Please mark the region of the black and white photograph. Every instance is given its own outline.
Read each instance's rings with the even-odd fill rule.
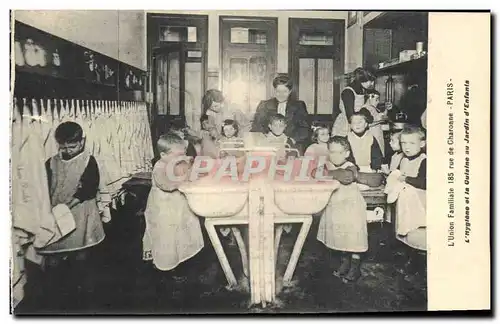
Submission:
[[[244,10],[238,11],[100,10],[12,10],[11,17],[13,81],[11,91],[11,309],[13,315],[115,314],[119,315],[349,313],[428,311],[427,230],[427,119],[429,63],[429,11]]]

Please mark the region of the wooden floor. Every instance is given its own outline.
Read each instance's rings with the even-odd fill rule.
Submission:
[[[298,263],[292,286],[281,288],[281,280],[299,228],[282,236],[281,250],[278,259],[278,301],[265,309],[248,306],[249,295],[246,282],[243,276],[237,247],[230,238],[221,238],[236,276],[240,277],[240,288],[229,292],[225,288],[227,283],[208,240],[202,252],[183,266],[173,276],[155,270],[152,264],[141,261],[141,236],[144,230],[143,220],[136,214],[137,206],[131,205],[114,215],[113,223],[107,226],[107,238],[94,252],[91,260],[86,263],[64,265],[49,274],[30,268],[30,283],[26,288],[26,297],[15,311],[15,315],[30,314],[136,314],[229,313],[350,312],[426,310],[427,299],[425,268],[420,270],[420,275],[406,276],[395,271],[394,266],[405,262],[403,245],[387,239],[387,231],[378,224],[369,224],[370,248],[364,257],[362,269],[363,277],[355,284],[345,284],[332,275],[333,267],[338,266],[339,256],[325,248],[316,238],[318,219],[314,222]],[[75,287],[87,275],[95,284]]]

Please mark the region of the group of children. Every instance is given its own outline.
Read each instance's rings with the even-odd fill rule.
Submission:
[[[367,217],[366,205],[358,184],[362,172],[375,172],[389,175],[391,190],[389,194],[396,203],[396,226],[399,239],[414,250],[425,250],[425,204],[426,174],[425,131],[419,127],[409,126],[399,132],[392,132],[390,143],[393,154],[384,154],[384,145],[377,132],[377,119],[383,118],[379,112],[366,106],[364,111],[355,112],[350,121],[351,131],[347,137],[331,136],[328,126],[314,128],[313,144],[308,147],[305,155],[328,156],[328,164],[322,170],[340,182],[340,188],[333,193],[329,202],[321,216],[317,237],[327,248],[344,252],[340,266],[334,273],[345,281],[356,281],[360,276],[361,254],[368,250]],[[174,130],[160,137],[156,145],[160,156],[152,171],[152,187],[145,212],[146,228],[144,239],[144,249],[150,249],[154,266],[161,271],[169,271],[196,255],[205,245],[199,219],[191,210],[184,195],[178,190],[179,184],[168,179],[166,165],[178,156],[203,154],[203,146],[195,146],[188,140],[183,132]],[[99,171],[96,160],[85,150],[85,142],[82,129],[77,123],[67,122],[60,125],[55,132],[60,151],[58,155],[50,159],[46,164],[52,205],[66,204],[75,218],[76,230],[52,246],[45,248],[46,253],[67,257],[97,244],[104,239],[103,227],[100,221],[96,200],[99,190]],[[208,126],[202,117],[202,136],[215,142],[230,141],[239,136],[237,122],[226,120],[218,132]],[[284,116],[278,114],[270,118],[267,136],[272,141],[293,147],[294,143],[284,133],[287,121]],[[177,176],[189,173],[191,164],[184,161],[176,165],[174,171]],[[415,215],[415,209],[407,207],[417,195],[420,199],[424,215]],[[371,107],[376,106],[376,94],[367,101]]]
[[[361,176],[365,173],[378,173],[389,178],[385,190],[389,194],[388,203],[396,202],[396,212],[395,223],[397,238],[411,248],[407,255],[411,257],[402,272],[414,273],[421,268],[421,257],[416,251],[426,251],[425,232],[425,200],[426,178],[425,131],[418,126],[408,126],[400,131],[392,131],[390,145],[393,154],[384,159],[376,140],[369,130],[365,116],[356,112],[351,119],[351,131],[347,137],[336,136],[330,137],[328,127],[317,127],[314,132],[317,142],[307,148],[306,154],[318,157],[325,154],[328,158],[328,164],[321,170],[341,183],[340,188],[333,193],[329,203],[321,215],[317,239],[330,249],[344,252],[339,267],[333,274],[342,278],[345,282],[356,281],[361,275],[361,253],[368,251],[367,216],[367,206],[361,191],[372,185]]]
[[[333,193],[329,203],[322,213],[317,238],[328,248],[344,252],[340,266],[333,274],[347,282],[355,281],[361,276],[361,253],[368,251],[367,214],[367,206],[361,191],[363,183],[361,175],[365,173],[379,173],[388,176],[395,171],[400,172],[396,180],[401,184],[424,192],[425,199],[426,158],[425,153],[425,131],[419,127],[409,126],[402,130],[392,132],[390,143],[392,154],[384,154],[382,150],[385,144],[375,137],[373,128],[380,125],[373,121],[381,116],[373,116],[374,110],[354,112],[350,120],[351,131],[347,137],[331,136],[329,127],[315,127],[313,134],[314,143],[308,147],[305,154],[317,157],[324,156],[328,157],[328,163],[323,170],[341,183],[340,188]],[[153,187],[146,210],[147,232],[150,237],[154,263],[158,268],[167,270],[198,252],[203,245],[200,226],[190,226],[198,223],[196,217],[189,208],[183,195],[178,192],[175,184],[162,185],[166,180],[164,166],[172,157],[182,153],[181,138],[174,134],[169,134],[161,137],[158,143],[161,159],[153,169]],[[407,230],[398,230],[398,238],[409,246],[418,250],[425,250],[425,208],[423,214],[418,216],[422,221],[416,227],[406,226]],[[284,133],[287,121],[284,116],[277,114],[269,119],[269,131],[265,136],[272,142],[277,142],[293,147],[293,142]],[[239,136],[237,124],[231,120],[225,120],[217,139],[213,138],[215,132],[208,130],[202,122],[203,131],[217,143],[232,141]],[[408,214],[408,208],[401,208],[404,204],[409,205],[412,201],[397,202],[396,228],[407,223],[406,218],[415,216]],[[164,204],[167,200],[170,207],[159,208],[155,206],[157,200]],[[415,231],[419,233],[416,238],[418,244],[411,243]],[[162,237],[177,238],[167,244]],[[159,199],[156,195],[163,195],[168,198]],[[162,266],[163,263],[171,264],[167,267]],[[375,95],[373,102],[378,101]],[[406,190],[400,187],[395,190]],[[402,194],[402,198],[408,197]]]

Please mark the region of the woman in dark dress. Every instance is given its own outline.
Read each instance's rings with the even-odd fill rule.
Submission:
[[[257,132],[268,133],[269,118],[274,115],[279,114],[284,115],[287,121],[287,126],[284,133],[291,139],[302,155],[309,142],[311,137],[311,126],[308,113],[304,102],[300,100],[294,100],[291,96],[293,86],[292,82],[286,74],[281,74],[273,80],[273,85],[275,92],[274,97],[260,102],[257,108],[252,125],[251,132]]]

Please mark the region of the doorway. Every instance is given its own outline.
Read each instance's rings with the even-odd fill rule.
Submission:
[[[148,43],[149,69],[151,74],[150,87],[153,97],[151,110],[153,139],[155,142],[160,135],[165,133],[173,126],[183,127],[188,126],[195,130],[200,130],[201,102],[206,86],[206,65],[208,34],[208,17],[201,15],[176,15],[148,14]]]
[[[220,33],[222,77],[222,90],[226,98],[226,104],[232,110],[240,110],[250,118],[252,118],[260,101],[269,98],[272,93],[272,80],[275,76],[276,68],[277,38],[277,18],[243,17],[220,17]]]

